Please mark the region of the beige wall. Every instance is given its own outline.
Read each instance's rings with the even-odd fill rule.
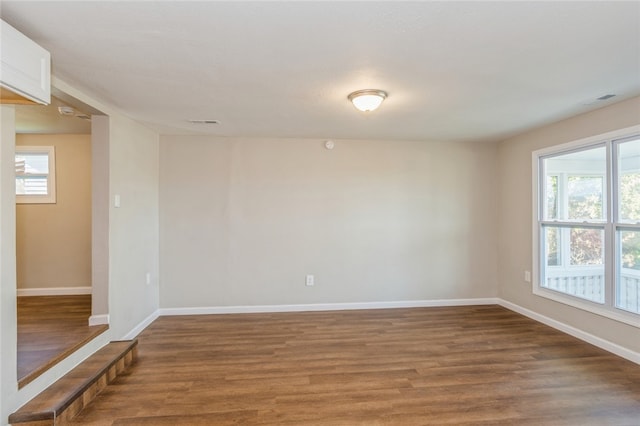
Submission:
[[[637,352],[640,352],[640,329],[552,301],[532,294],[531,284],[523,282],[523,274],[525,270],[532,270],[532,152],[541,148],[564,143],[635,125],[640,124],[640,98],[634,98],[521,135],[501,143],[498,152],[500,202],[497,211],[499,215],[499,248],[498,252],[499,266],[500,296],[506,300]]]
[[[160,222],[161,308],[370,302],[495,297],[497,293],[495,206],[497,201],[495,174],[496,145],[480,144],[392,141],[336,141],[334,150],[326,150],[321,140],[265,139],[229,139],[209,137],[160,136]],[[315,274],[315,287],[305,287],[305,274]]]
[[[100,115],[93,115],[91,124],[92,136],[92,241],[92,317],[90,321],[102,316],[108,315],[109,311],[109,221],[110,207],[109,176],[110,162],[109,158],[110,142],[110,120],[108,116]]]
[[[122,339],[144,320],[157,311],[159,302],[158,278],[159,262],[158,162],[159,136],[152,131],[128,118],[118,115],[111,115],[109,122],[109,185],[111,205],[109,216],[109,302],[110,327],[115,338]],[[113,202],[116,193],[121,199],[121,207],[115,208]],[[146,273],[150,274],[150,284],[146,283]]]
[[[19,289],[63,287],[91,287],[91,135],[51,135],[21,134],[16,136],[16,146],[54,146],[56,159],[56,196],[57,200],[55,204],[17,204],[17,276]]]

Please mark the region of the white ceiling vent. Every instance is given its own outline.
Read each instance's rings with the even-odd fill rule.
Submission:
[[[219,121],[211,119],[191,119],[186,121],[190,122],[188,123],[195,124],[219,124]]]

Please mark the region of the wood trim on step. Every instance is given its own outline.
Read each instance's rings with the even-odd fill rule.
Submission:
[[[137,359],[137,340],[109,343],[26,404],[17,411],[9,416],[9,424],[34,425],[40,426],[48,425],[64,425],[82,410],[103,389]]]

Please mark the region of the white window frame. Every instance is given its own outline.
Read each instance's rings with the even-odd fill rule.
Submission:
[[[47,194],[37,195],[32,195],[16,194],[16,204],[56,204],[56,185],[55,146],[15,146],[15,154],[18,155],[21,153],[30,154],[44,154],[48,155],[48,173],[46,174],[47,182]],[[16,173],[16,182],[19,176]],[[44,174],[39,174],[36,176],[44,176]]]
[[[616,229],[636,229],[640,232],[640,224],[629,224],[617,222],[617,201],[614,189],[617,184],[616,168],[617,156],[615,141],[620,140],[640,134],[640,125],[630,127],[534,151],[532,155],[532,204],[533,208],[532,233],[532,249],[533,257],[532,280],[532,290],[533,294],[640,328],[640,314],[633,313],[616,307],[616,296],[615,292],[618,249],[616,245]],[[590,148],[603,144],[607,147],[607,163],[604,213],[606,219],[604,223],[605,235],[604,275],[605,283],[605,303],[601,304],[544,287],[542,281],[542,262],[544,258],[544,249],[541,236],[542,208],[546,208],[546,201],[541,196],[541,189],[544,184],[544,176],[540,175],[540,159],[554,154]],[[565,224],[574,224],[570,222]]]

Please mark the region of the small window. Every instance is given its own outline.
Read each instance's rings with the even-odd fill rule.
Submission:
[[[55,152],[53,146],[16,146],[15,159],[16,185],[16,203],[56,203],[55,162]]]

